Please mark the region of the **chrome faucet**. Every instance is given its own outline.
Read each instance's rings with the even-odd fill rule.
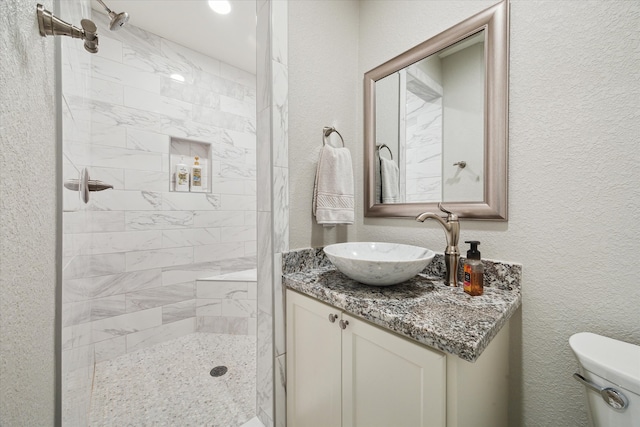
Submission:
[[[457,215],[443,208],[442,204],[438,202],[438,206],[441,211],[447,214],[446,221],[440,216],[436,214],[428,212],[424,212],[416,217],[416,221],[423,222],[429,218],[437,220],[444,228],[447,242],[447,246],[444,253],[445,262],[447,273],[447,286],[457,286],[457,275],[460,253],[458,247],[458,243],[460,231],[460,225]]]

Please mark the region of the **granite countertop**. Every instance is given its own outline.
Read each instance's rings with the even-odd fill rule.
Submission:
[[[521,265],[482,260],[485,264],[485,286],[483,296],[472,297],[466,294],[461,287],[453,288],[445,285],[443,279],[444,262],[441,255],[436,257],[431,266],[418,276],[404,283],[387,287],[368,286],[348,278],[334,268],[324,257],[320,250],[311,249],[286,253],[283,257],[283,286],[314,298],[343,310],[347,313],[363,319],[416,341],[471,362],[475,361],[521,304],[520,282]]]

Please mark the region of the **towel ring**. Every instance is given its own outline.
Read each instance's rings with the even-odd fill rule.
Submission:
[[[336,127],[324,127],[323,130],[323,145],[325,145],[328,143],[327,139],[333,132],[337,133],[340,138],[342,143],[342,147],[346,147],[345,146],[344,140],[342,136],[335,128]]]
[[[389,147],[385,144],[380,144],[376,146],[379,153],[381,149],[385,148],[389,151],[391,159],[392,161],[393,159],[393,154]]]

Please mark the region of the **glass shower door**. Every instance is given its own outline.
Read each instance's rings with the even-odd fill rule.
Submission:
[[[61,16],[74,23],[89,16],[99,28],[99,53],[90,55],[77,40],[62,38],[63,202],[63,254],[62,319],[63,425],[81,425],[165,423],[172,418],[183,425],[221,424],[238,425],[255,415],[255,350],[256,290],[247,282],[218,281],[217,285],[200,280],[237,271],[254,269],[256,248],[255,75],[133,25],[135,20],[117,32],[109,32],[109,18],[91,9],[89,1],[59,1]],[[176,187],[174,172],[180,163],[190,170],[197,160],[201,169],[201,185],[190,184],[187,192]],[[220,364],[230,369],[223,377],[214,377],[209,373]],[[206,419],[192,418],[201,413]]]

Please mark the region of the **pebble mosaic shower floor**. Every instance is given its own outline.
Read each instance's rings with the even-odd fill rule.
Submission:
[[[254,336],[196,333],[140,350],[96,365],[94,385],[91,399],[90,426],[196,426],[237,427],[254,417],[256,412],[255,355],[256,342]],[[229,369],[222,377],[212,377],[209,372],[216,366],[225,366]]]

